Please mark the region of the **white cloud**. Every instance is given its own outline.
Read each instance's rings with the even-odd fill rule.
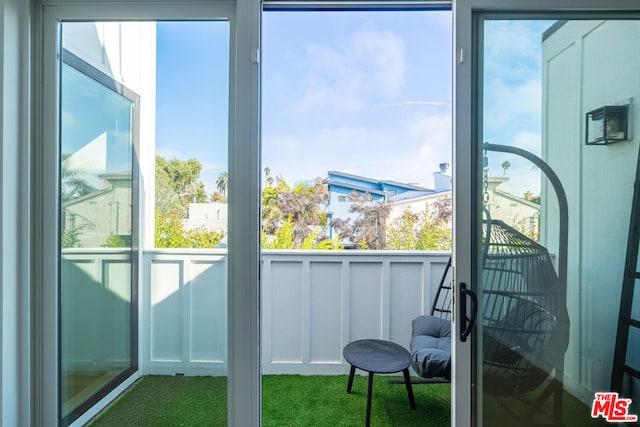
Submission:
[[[405,84],[406,63],[405,58],[405,45],[403,40],[398,36],[389,31],[379,31],[367,30],[356,34],[352,43],[356,61],[362,61],[363,65],[371,67],[372,74],[370,76],[371,79],[368,84],[372,86],[367,89],[385,92],[386,96],[396,97]]]
[[[305,113],[327,109],[335,113],[347,111],[355,111],[370,103],[370,99],[378,101],[387,101],[396,97],[405,86],[406,62],[405,44],[402,38],[390,31],[363,30],[356,33],[344,42],[338,45],[310,44],[305,47],[305,58],[300,59],[302,63],[309,64],[298,103],[291,110]]]
[[[451,107],[451,104],[448,102],[437,101],[415,100],[408,100],[406,101],[402,101],[391,103],[383,103],[370,106],[369,108],[389,108],[394,107],[417,106],[444,106]]]
[[[512,145],[516,147],[521,148],[537,156],[540,156],[541,150],[541,135],[536,133],[526,132],[522,132],[515,135]]]
[[[496,20],[496,21],[485,21],[484,44],[485,71],[495,76],[511,80],[524,80],[539,77],[541,60],[541,53],[542,33],[551,23],[547,21]]]
[[[407,119],[404,130],[396,128],[388,129],[381,129],[370,126],[350,126],[344,125],[331,128],[324,128],[303,140],[303,134],[280,139],[288,141],[288,147],[283,149],[284,145],[276,143],[279,139],[271,139],[264,142],[263,159],[263,166],[270,166],[275,175],[286,172],[285,180],[308,179],[318,176],[325,177],[328,170],[337,170],[373,178],[418,183],[427,186],[432,186],[432,175],[437,169],[439,163],[451,161],[451,118],[447,115],[431,117],[425,115],[419,120]]]
[[[538,79],[527,81],[521,84],[509,84],[501,80],[492,80],[485,82],[485,106],[483,114],[485,128],[490,131],[497,130],[502,131],[507,125],[511,125],[522,122],[524,118],[528,124],[532,121],[540,120],[541,114],[541,81],[538,75]]]

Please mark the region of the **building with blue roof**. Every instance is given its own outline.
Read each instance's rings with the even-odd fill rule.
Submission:
[[[391,180],[380,180],[337,171],[328,171],[328,176],[323,182],[328,185],[329,199],[326,207],[329,223],[333,220],[337,219],[352,220],[354,216],[350,211],[352,201],[350,197],[352,193],[371,196],[372,202],[386,202],[391,204],[446,192],[450,198],[451,178],[445,174],[448,164],[442,164],[439,172],[434,173],[435,189],[425,187],[409,183],[403,183]],[[329,233],[330,238],[335,236],[335,231],[331,228]]]

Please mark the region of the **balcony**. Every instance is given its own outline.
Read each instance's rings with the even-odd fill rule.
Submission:
[[[412,318],[428,311],[449,257],[447,252],[351,251],[307,251],[273,250],[262,253],[261,321],[263,389],[266,397],[270,387],[276,387],[277,378],[288,378],[303,389],[330,380],[340,389],[339,398],[349,397],[349,406],[361,402],[356,413],[363,416],[367,381],[354,385],[354,396],[343,394],[349,367],[342,357],[342,348],[351,341],[363,338],[388,339],[409,348]],[[178,377],[204,376],[223,380],[227,373],[227,250],[158,249],[145,251],[142,260],[142,281],[139,299],[139,328],[140,372],[141,376],[176,376],[173,381],[181,381]],[[64,260],[82,268],[84,281],[100,291],[115,296],[108,299],[117,307],[117,301],[127,296],[120,296],[116,283],[124,277],[117,273],[128,269],[127,254],[113,249],[91,250],[74,249],[65,252]],[[98,350],[94,355],[76,353],[79,358],[99,366],[101,357],[117,357],[96,344],[111,342],[104,337],[119,331],[102,331],[96,335],[96,325],[80,322],[75,327],[79,336],[93,336]],[[449,389],[445,384],[438,399],[439,411],[448,417],[450,400]],[[67,304],[78,307],[87,295],[80,292],[67,292]],[[395,386],[402,412],[408,409],[404,387]],[[386,382],[381,378],[375,385],[383,394]],[[416,391],[417,400],[423,393],[432,393],[426,386],[424,391]],[[226,399],[219,398],[220,405],[226,406]]]

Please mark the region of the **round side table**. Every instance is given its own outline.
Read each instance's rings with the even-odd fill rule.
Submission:
[[[347,389],[347,393],[351,393],[352,386],[356,368],[368,372],[367,408],[366,415],[366,426],[370,426],[371,397],[372,393],[373,379],[374,373],[387,374],[403,371],[411,410],[416,408],[408,369],[411,364],[411,356],[408,350],[397,344],[389,341],[374,339],[363,339],[351,343],[346,346],[343,351],[343,355],[345,359],[351,366]]]

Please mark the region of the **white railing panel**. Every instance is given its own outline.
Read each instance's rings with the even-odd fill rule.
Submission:
[[[344,304],[343,295],[342,262],[312,262],[310,266],[310,290],[309,304],[310,308],[309,329],[309,363],[342,363],[342,344],[344,339],[343,328],[344,321],[342,308]]]
[[[272,303],[271,320],[271,363],[302,362],[302,332],[303,278],[303,260],[298,261],[272,262],[271,267],[272,276],[271,285],[271,299]]]
[[[226,375],[227,363],[227,274],[226,251],[222,250],[157,250],[144,252],[144,278],[141,307],[143,320],[142,336],[143,346],[142,369],[145,374]]]
[[[382,338],[383,282],[382,278],[383,267],[382,262],[350,262],[346,266],[349,270],[349,284],[350,296],[349,317],[350,327],[348,340],[353,341],[366,338]]]
[[[131,269],[130,252],[119,249],[80,249],[75,248],[62,250],[63,273],[62,282],[62,305],[63,311],[61,328],[63,329],[61,348],[64,369],[90,372],[97,369],[105,369],[120,364],[126,364],[130,356],[129,335]],[[112,320],[104,323],[105,317]]]
[[[442,252],[340,251],[264,251],[262,258],[262,357],[264,374],[296,373],[301,374],[343,374],[348,372],[348,366],[342,358],[342,350],[348,342],[363,338],[376,338],[392,340],[408,348],[411,334],[411,321],[418,315],[428,312],[450,254]]]
[[[225,363],[227,352],[227,294],[226,263],[224,257],[208,261],[197,261],[191,262],[190,318],[191,332],[189,339],[191,346],[191,360],[199,362],[210,362]]]
[[[400,343],[407,347],[411,336],[411,323],[417,313],[424,313],[424,298],[423,296],[425,288],[429,283],[425,284],[424,271],[424,263],[410,262],[405,263],[401,262],[393,262],[389,264],[390,276],[390,292],[389,303],[390,307],[389,320],[389,340]]]
[[[151,304],[149,308],[150,318],[149,328],[150,336],[150,358],[152,362],[166,361],[183,362],[183,304],[180,291],[183,283],[183,262],[164,262],[153,262],[151,272],[151,290],[150,294]]]
[[[263,373],[336,374],[349,372],[341,351],[348,342],[362,338],[390,339],[408,348],[413,317],[428,311],[450,254],[441,252],[339,251],[264,251],[262,256],[261,301],[262,351]],[[150,374],[224,375],[226,371],[227,345],[227,297],[226,254],[222,251],[186,250],[157,250],[144,253],[145,280],[142,300],[143,332],[143,373]]]

